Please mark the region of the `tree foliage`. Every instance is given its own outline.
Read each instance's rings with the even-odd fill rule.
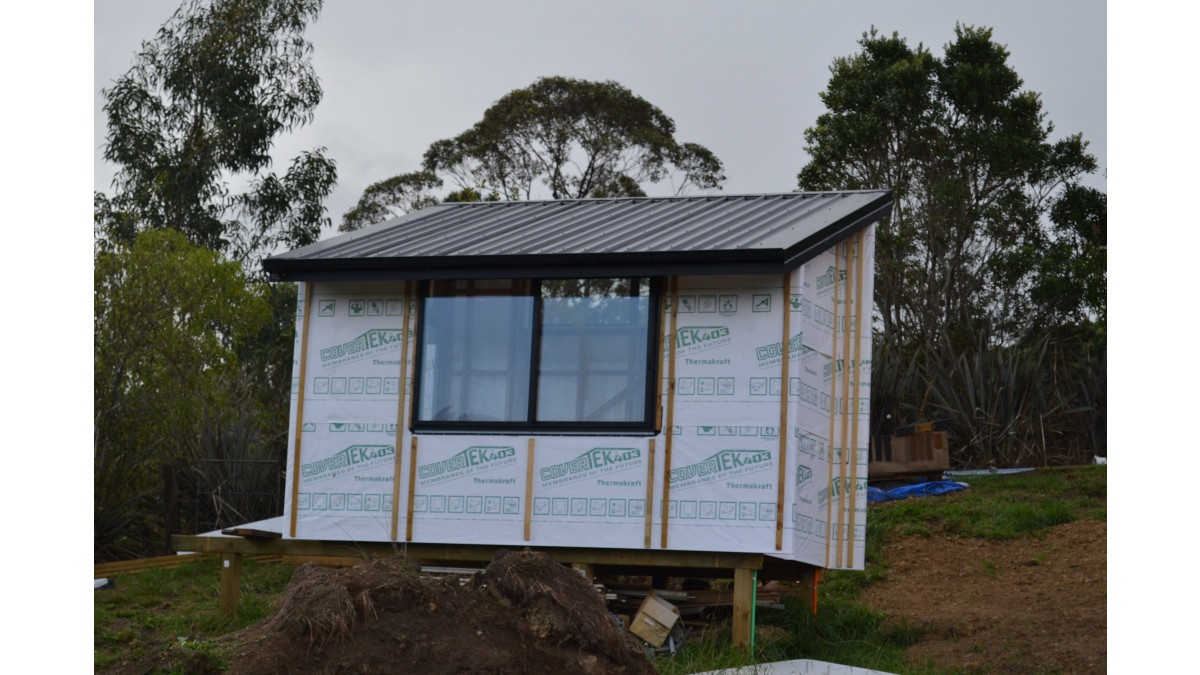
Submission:
[[[1080,194],[1079,179],[1097,167],[1079,134],[1052,141],[1053,125],[1047,121],[1038,94],[1021,89],[1023,82],[1008,63],[1008,50],[993,41],[991,29],[959,26],[940,59],[921,46],[911,47],[897,34],[882,36],[872,29],[860,39],[861,52],[834,61],[827,90],[820,95],[827,109],[804,134],[812,160],[797,176],[802,189],[892,188],[895,200],[891,215],[878,227],[875,301],[882,323],[883,339],[899,344],[932,345],[946,336],[969,345],[980,332],[992,343],[1013,342],[1036,334],[1047,315],[1035,309],[1035,300],[1058,292],[1048,280],[1055,270],[1046,253],[1061,245],[1074,252],[1076,240],[1046,226],[1047,216]],[[1079,319],[1094,308],[1064,299],[1058,316]]]
[[[227,416],[255,397],[237,355],[270,318],[270,309],[262,287],[247,284],[240,264],[192,243],[172,228],[139,232],[130,243],[119,242],[96,254],[94,272],[94,405],[97,554],[148,528],[146,495],[153,495],[161,467],[200,454],[198,442],[205,419]],[[124,528],[104,526],[119,517],[129,521]],[[106,531],[112,539],[100,541]]]
[[[291,284],[269,287],[258,282],[257,258],[280,246],[296,247],[315,242],[328,220],[324,203],[336,180],[335,164],[319,149],[298,154],[281,175],[270,170],[275,138],[309,122],[322,94],[303,32],[320,10],[322,0],[186,0],[152,39],[143,43],[129,71],[103,92],[108,124],[105,158],[119,166],[112,195],[95,193],[95,484],[97,557],[127,556],[162,549],[154,543],[194,521],[181,512],[180,480],[190,480],[192,488],[234,489],[205,478],[202,469],[216,459],[276,459],[284,457],[294,338],[295,288]],[[269,467],[253,491],[274,488]]]
[[[542,77],[528,87],[510,92],[487,109],[479,122],[458,136],[434,142],[424,154],[423,171],[401,175],[369,186],[356,208],[345,215],[341,229],[351,230],[429,203],[429,191],[441,186],[442,176],[458,186],[460,198],[468,190],[499,199],[531,199],[543,186],[553,199],[644,196],[643,185],[670,180],[675,194],[720,188],[725,179],[723,164],[710,150],[698,144],[675,140],[675,122],[658,108],[614,81],[596,82],[560,77]]]
[[[273,142],[278,135],[308,123],[323,93],[311,64],[311,46],[303,37],[305,26],[317,17],[322,0],[188,0],[159,30],[154,39],[143,43],[131,69],[104,92],[108,129],[104,158],[118,165],[114,196],[96,195],[97,235],[101,240],[130,239],[137,230],[172,228],[186,235],[193,243],[246,261],[277,244],[298,246],[317,241],[321,227],[329,222],[322,202],[336,183],[335,164],[318,149],[296,156],[283,176],[269,172]],[[231,176],[249,180],[250,190],[238,194],[230,190]]]
[[[1106,245],[1107,199],[1104,193],[1086,186],[1069,185],[1054,202],[1049,214],[1054,236],[1037,255],[1038,268],[1029,295],[1039,313],[1039,321],[1045,325],[1082,324],[1093,318],[1101,325],[1106,324],[1107,272]]]
[[[896,35],[863,34],[858,53],[833,61],[828,88],[820,95],[827,109],[805,133],[811,161],[798,175],[801,189],[893,189],[892,213],[877,228],[875,303],[880,323],[872,363],[871,434],[891,433],[897,426],[936,419],[949,423],[952,465],[965,467],[1076,463],[1106,452],[1105,252],[1106,196],[1079,181],[1097,166],[1080,134],[1055,139],[1038,95],[1027,90],[989,29],[959,26],[940,58]]]
[[[355,207],[344,215],[339,230],[344,232],[356,230],[367,225],[384,221],[397,215],[406,213],[437,204],[439,199],[430,192],[442,187],[443,181],[431,172],[418,171],[395,176],[373,184],[366,189]]]

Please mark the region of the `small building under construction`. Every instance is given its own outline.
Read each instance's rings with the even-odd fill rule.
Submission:
[[[274,280],[299,282],[283,544],[289,540],[519,547],[604,552],[598,559],[675,560],[666,553],[749,554],[824,568],[862,569],[865,535],[874,225],[892,206],[888,190],[754,195],[443,204],[268,259],[263,264]]]

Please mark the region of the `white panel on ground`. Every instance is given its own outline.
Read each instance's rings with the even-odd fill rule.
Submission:
[[[788,661],[757,664],[737,669],[731,669],[698,673],[693,675],[893,675],[883,671],[842,665],[808,659],[801,659]]]

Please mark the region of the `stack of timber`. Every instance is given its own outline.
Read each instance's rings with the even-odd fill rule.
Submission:
[[[697,589],[678,591],[653,589],[649,586],[614,586],[610,585],[605,587],[605,595],[610,611],[621,616],[635,616],[642,603],[651,592],[660,599],[670,603],[675,606],[683,617],[696,617],[707,609],[719,607],[734,607],[734,594],[732,589]],[[779,591],[775,590],[766,591],[760,588],[756,594],[756,603],[759,607],[782,608]]]

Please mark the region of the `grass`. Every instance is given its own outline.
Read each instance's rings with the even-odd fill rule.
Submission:
[[[1043,469],[1028,473],[1003,476],[981,476],[967,478],[970,489],[935,498],[910,499],[882,504],[871,508],[868,522],[889,533],[929,535],[933,534],[990,540],[1007,540],[1037,535],[1052,526],[1083,519],[1106,519],[1106,467],[1101,465],[1062,469]]]
[[[161,656],[166,644],[176,652],[174,660],[202,659],[215,668],[221,668],[222,656],[210,642],[214,638],[246,627],[268,616],[290,580],[294,567],[277,563],[261,564],[248,560],[243,563],[241,600],[236,622],[226,618],[218,611],[220,560],[209,559],[166,570],[153,570],[114,577],[115,587],[94,592],[94,666],[99,669],[127,660],[151,660]]]
[[[846,664],[890,672],[925,672],[912,670],[905,661],[904,649],[919,640],[919,632],[906,625],[887,625],[882,615],[873,612],[846,592],[844,585],[828,584],[819,588],[819,614],[814,618],[808,598],[783,596],[784,610],[759,609],[757,613],[755,646],[752,657],[747,657],[733,647],[728,624],[713,627],[696,640],[691,640],[673,656],[664,654],[656,658],[656,666],[663,675],[680,675],[711,670],[730,669],[754,664],[803,658]]]
[[[870,506],[864,572],[829,572],[819,584],[819,613],[814,618],[807,594],[783,596],[784,610],[761,609],[757,612],[755,649],[748,658],[732,647],[729,626],[715,626],[699,637],[690,638],[675,655],[660,654],[654,661],[662,674],[674,675],[800,658],[807,658],[897,673],[937,673],[930,667],[905,661],[904,649],[922,639],[918,630],[888,621],[856,599],[864,589],[888,575],[882,556],[883,544],[891,537],[908,534],[941,535],[996,540],[1041,536],[1050,526],[1076,520],[1106,518],[1106,466],[1040,470],[1027,474],[972,478],[969,490],[933,497],[912,499]],[[210,640],[248,626],[271,614],[295,568],[277,563],[244,562],[238,620],[229,622],[218,611],[219,560],[195,562],[173,570],[157,570],[116,577],[116,589],[95,592],[94,651],[97,671],[120,661],[159,657],[169,644],[171,664],[202,664],[202,669],[183,665],[151,672],[217,672],[225,665],[224,656]],[[996,575],[1004,571],[992,561]],[[1044,552],[1033,561],[1044,562]]]

